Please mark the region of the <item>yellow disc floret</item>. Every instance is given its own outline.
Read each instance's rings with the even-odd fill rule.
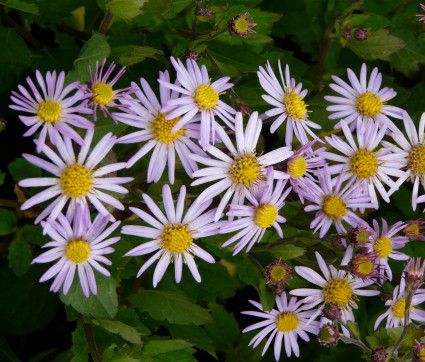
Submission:
[[[298,327],[299,323],[299,319],[298,318],[294,313],[290,312],[282,312],[278,317],[276,321],[276,325],[277,329],[281,332],[290,332],[294,330]]]
[[[367,116],[372,118],[379,114],[382,109],[382,103],[381,99],[370,92],[368,92],[359,96],[357,100],[357,107],[360,113]]]
[[[194,99],[198,106],[200,110],[209,110],[214,109],[219,99],[219,95],[213,87],[202,84],[197,89],[194,94]]]
[[[325,197],[323,205],[323,210],[326,214],[328,216],[333,220],[336,220],[342,217],[346,214],[346,205],[343,200],[338,196],[334,195],[330,195]]]
[[[55,123],[58,121],[61,116],[61,107],[57,102],[53,101],[43,101],[40,105],[38,109],[38,115],[44,122],[51,123]]]
[[[93,95],[93,100],[96,104],[101,105],[106,105],[114,98],[114,94],[112,88],[112,87],[105,83],[98,83],[93,87],[92,91]]]
[[[192,242],[193,237],[191,232],[186,225],[179,224],[175,225],[171,224],[165,228],[161,236],[162,244],[162,249],[167,251],[170,253],[181,253],[188,250]]]
[[[328,284],[324,287],[323,292],[323,296],[325,303],[332,303],[336,304],[340,308],[344,308],[349,303],[352,298],[353,294],[352,289],[349,283],[346,279],[331,279]]]
[[[373,152],[365,150],[359,150],[351,156],[350,163],[351,173],[356,174],[360,178],[368,178],[376,175],[378,168],[378,160],[376,156]]]
[[[273,281],[278,282],[284,280],[287,274],[287,269],[284,267],[280,265],[273,265],[270,273],[270,277]]]
[[[404,319],[406,306],[405,303],[405,298],[400,298],[394,303],[392,307],[392,311],[395,317],[402,319]],[[410,312],[412,312],[413,307],[411,304],[410,308]]]
[[[60,178],[60,183],[64,194],[69,197],[73,198],[77,198],[85,195],[91,190],[93,183],[91,171],[83,165],[75,164],[66,167]]]
[[[286,112],[288,116],[294,119],[303,119],[305,115],[307,112],[307,106],[303,100],[301,96],[293,92],[286,94],[283,98],[283,102],[285,106]]]
[[[356,269],[356,273],[363,276],[367,276],[372,272],[373,268],[373,264],[371,260],[366,257],[361,257],[359,258],[354,260],[354,266]]]
[[[271,226],[275,221],[278,215],[278,212],[274,205],[260,205],[260,206],[256,208],[255,212],[254,221],[258,227],[265,228],[267,228]]]
[[[291,177],[295,179],[297,179],[301,177],[305,174],[307,168],[307,164],[304,158],[300,156],[293,160],[288,163],[288,171]]]
[[[229,170],[229,174],[235,184],[247,187],[251,187],[261,179],[260,175],[261,171],[259,162],[254,153],[249,155],[240,156],[236,157],[233,163]]]
[[[416,224],[412,224],[407,227],[403,229],[403,232],[407,235],[411,236],[415,235],[419,235],[419,228],[418,224],[414,223]]]
[[[418,145],[414,146],[413,146],[410,151],[407,159],[408,161],[408,167],[411,171],[414,175],[415,174],[423,176],[425,175],[425,145],[421,144]]]
[[[374,251],[380,253],[380,258],[383,258],[388,257],[392,250],[392,243],[390,239],[386,238],[380,238],[376,240],[374,244]]]
[[[77,264],[82,263],[86,261],[90,255],[90,249],[89,245],[86,240],[76,239],[78,240],[73,240],[68,243],[65,253],[70,260]]]
[[[167,144],[175,141],[181,137],[185,135],[184,128],[180,128],[177,132],[173,133],[171,131],[175,124],[179,121],[180,117],[175,118],[168,120],[165,118],[168,113],[163,114],[159,113],[155,118],[154,122],[152,123],[152,127],[151,131],[156,140],[165,144]]]
[[[237,31],[239,33],[246,33],[248,30],[249,26],[248,22],[245,18],[241,17],[240,17],[234,21],[234,27]]]

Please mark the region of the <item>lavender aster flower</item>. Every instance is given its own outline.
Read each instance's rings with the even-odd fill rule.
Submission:
[[[110,272],[98,263],[109,265],[113,264],[104,255],[115,251],[109,246],[120,240],[120,237],[106,238],[119,226],[120,221],[115,222],[105,230],[110,219],[110,215],[105,217],[100,214],[98,214],[92,223],[91,220],[88,205],[82,206],[78,204],[72,223],[60,212],[56,221],[48,220],[49,227],[45,227],[47,222],[41,222],[43,226],[52,240],[44,245],[43,248],[50,247],[51,249],[45,252],[34,259],[31,263],[48,263],[54,261],[57,262],[45,272],[40,279],[40,283],[55,277],[54,281],[51,286],[50,291],[57,292],[63,284],[63,294],[67,294],[72,284],[76,270],[77,270],[82,290],[85,296],[89,298],[90,290],[93,294],[97,294],[96,280],[92,268],[104,275],[110,277]]]
[[[62,70],[57,77],[56,71],[46,73],[46,81],[37,69],[36,78],[39,86],[42,90],[41,94],[29,76],[26,80],[30,88],[32,96],[23,85],[18,85],[19,92],[12,91],[11,100],[15,103],[9,106],[9,107],[15,110],[31,114],[30,116],[19,115],[19,119],[30,128],[23,136],[32,136],[41,126],[41,131],[38,139],[37,152],[40,153],[45,141],[47,134],[54,145],[59,134],[72,139],[80,145],[84,144],[83,139],[70,125],[81,128],[89,129],[93,127],[93,123],[78,114],[92,114],[92,110],[86,107],[85,103],[77,103],[87,98],[85,94],[78,90],[79,82],[73,82],[64,88],[65,74]],[[75,94],[70,94],[76,90]]]

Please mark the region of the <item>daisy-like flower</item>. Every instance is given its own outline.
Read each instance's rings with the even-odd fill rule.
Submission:
[[[380,292],[376,290],[365,290],[361,288],[371,285],[374,281],[364,281],[343,270],[339,270],[330,264],[328,266],[320,254],[316,252],[316,258],[320,269],[324,278],[315,271],[310,268],[303,266],[296,266],[295,270],[298,275],[310,282],[320,287],[321,289],[301,288],[290,291],[291,295],[306,297],[304,300],[310,309],[317,305],[322,304],[321,309],[325,303],[333,303],[341,309],[341,319],[345,322],[350,321],[354,321],[353,308],[357,309],[357,304],[358,296],[374,296],[379,294]],[[347,257],[342,260],[341,265],[344,266],[348,265],[350,258]],[[344,334],[348,332],[342,327]]]
[[[147,177],[148,182],[158,182],[168,162],[168,174],[169,182],[173,185],[175,177],[175,159],[177,154],[185,170],[190,177],[198,168],[196,163],[188,156],[192,152],[207,158],[206,153],[190,139],[200,139],[199,124],[189,123],[174,133],[170,131],[179,120],[179,117],[169,120],[165,119],[168,113],[161,110],[169,100],[178,98],[177,92],[169,89],[160,83],[160,102],[157,98],[146,80],[142,78],[141,83],[142,89],[132,82],[138,102],[131,98],[120,101],[128,107],[123,110],[127,113],[114,113],[115,119],[128,125],[140,128],[140,130],[117,139],[117,143],[137,143],[146,142],[127,163],[127,168],[133,166],[136,162],[153,149],[148,168]],[[168,71],[159,74],[159,78],[165,82],[170,82]]]
[[[131,87],[120,89],[113,89],[116,83],[125,72],[125,66],[121,68],[121,69],[112,80],[108,80],[117,65],[113,61],[104,73],[104,68],[107,60],[105,57],[100,67],[97,61],[94,75],[92,71],[91,66],[89,66],[90,76],[91,80],[89,86],[82,87],[82,90],[91,97],[89,104],[93,109],[95,122],[97,119],[97,110],[99,107],[105,118],[108,115],[115,121],[114,115],[110,113],[109,108],[125,108],[125,105],[116,102],[122,100],[124,95],[132,94],[135,90]]]
[[[425,221],[419,219],[417,220],[412,220],[407,222],[405,227],[403,230],[403,234],[409,238],[411,240],[421,240],[425,241],[425,237],[424,233],[419,230],[425,229]]]
[[[221,247],[226,247],[240,240],[234,247],[233,255],[237,255],[245,246],[248,253],[254,244],[260,242],[266,230],[272,226],[282,239],[283,235],[282,230],[279,223],[283,223],[287,220],[278,214],[279,211],[285,204],[284,200],[291,190],[291,186],[284,191],[287,180],[277,180],[275,187],[273,187],[273,168],[271,167],[267,170],[265,186],[257,190],[254,190],[253,194],[246,192],[246,196],[251,205],[247,205],[231,204],[227,216],[231,217],[228,221],[224,222],[220,229],[220,233],[227,233],[240,231],[224,243]],[[237,216],[237,220],[232,219]]]
[[[56,71],[46,73],[46,80],[37,69],[36,78],[39,86],[42,90],[41,94],[29,76],[26,80],[30,88],[32,95],[22,85],[18,85],[19,92],[12,91],[11,100],[15,103],[9,106],[12,109],[30,114],[30,116],[19,115],[19,119],[30,128],[23,136],[32,136],[41,126],[41,131],[38,139],[37,152],[39,153],[45,142],[47,134],[54,145],[59,134],[72,139],[80,145],[84,144],[83,139],[71,126],[88,129],[93,128],[94,124],[78,114],[91,114],[94,112],[84,104],[86,103],[77,103],[87,98],[85,94],[78,90],[79,86],[79,82],[73,82],[64,88],[65,72],[60,72],[57,77]]]
[[[398,129],[388,116],[399,119],[402,119],[403,110],[397,107],[385,104],[398,94],[393,89],[387,87],[380,89],[382,81],[382,75],[378,72],[378,68],[374,68],[367,83],[367,71],[366,64],[363,63],[360,74],[360,81],[356,76],[352,70],[348,68],[347,73],[351,86],[335,75],[331,78],[337,83],[328,85],[332,89],[344,97],[329,96],[325,96],[326,101],[337,104],[327,107],[327,110],[334,113],[329,116],[329,119],[344,119],[345,123],[349,125],[352,131],[357,125],[356,120],[360,117],[363,121],[372,120],[381,125],[386,125],[391,131],[397,131]],[[336,124],[335,128],[341,128],[341,122]]]
[[[374,328],[376,330],[381,322],[387,317],[386,328],[395,328],[404,325],[405,314],[406,304],[405,294],[406,284],[403,276],[401,279],[400,285],[396,286],[393,292],[393,298],[386,301],[385,305],[389,307],[387,311],[378,317],[375,323]],[[410,308],[409,323],[413,320],[421,322],[425,322],[425,311],[413,307],[420,304],[425,301],[425,294],[417,293],[419,294],[414,293],[412,301]]]
[[[327,167],[326,166],[318,176],[320,186],[314,183],[312,188],[306,189],[303,192],[306,199],[313,203],[305,206],[305,212],[316,211],[316,215],[310,226],[315,232],[320,229],[319,237],[321,238],[326,235],[331,225],[335,225],[337,232],[343,233],[347,233],[343,221],[354,227],[363,224],[363,220],[350,209],[363,208],[371,208],[370,197],[362,195],[362,189],[360,185],[354,183],[353,178],[343,186],[343,182],[345,178],[344,174],[339,175],[338,177],[332,180]]]
[[[229,29],[230,33],[241,37],[246,37],[256,32],[253,29],[257,24],[253,22],[250,18],[249,19],[250,15],[247,11],[246,13],[237,15],[238,16],[233,16],[230,22],[229,23]]]
[[[241,313],[265,319],[264,321],[258,322],[246,328],[241,332],[245,333],[260,328],[264,328],[250,341],[249,345],[253,345],[253,348],[257,347],[266,336],[270,335],[263,349],[262,355],[263,357],[274,338],[274,355],[277,362],[279,360],[282,346],[284,344],[287,356],[290,357],[293,351],[295,356],[299,357],[300,351],[297,340],[299,335],[307,343],[310,339],[306,332],[317,335],[319,331],[319,321],[308,320],[315,314],[316,310],[308,310],[304,300],[297,301],[297,298],[291,297],[289,302],[285,292],[276,297],[276,304],[278,308],[270,311],[264,311],[260,303],[250,300],[248,301],[261,311],[245,311]]]
[[[58,135],[56,145],[59,152],[59,156],[46,145],[42,146],[42,151],[49,160],[47,161],[33,155],[23,154],[24,158],[29,162],[53,175],[53,177],[44,177],[25,179],[19,182],[20,187],[49,187],[24,202],[21,207],[22,211],[28,209],[35,205],[51,199],[57,197],[51,204],[42,211],[35,221],[37,223],[47,217],[55,220],[69,200],[67,215],[71,219],[77,204],[85,204],[88,200],[104,216],[111,214],[102,203],[103,202],[120,210],[124,209],[124,205],[115,198],[101,190],[124,194],[128,192],[121,184],[133,181],[133,177],[102,177],[118,170],[125,168],[126,162],[109,164],[96,168],[99,164],[110,151],[114,145],[116,137],[109,133],[105,135],[89,153],[94,131],[88,130],[84,140],[84,145],[77,156],[75,155],[72,142],[69,138],[63,139]],[[112,215],[110,220],[115,221]]]
[[[386,279],[380,270],[384,267],[379,263],[379,258],[380,252],[375,252],[371,251],[366,248],[362,250],[359,254],[353,256],[354,247],[348,247],[346,253],[343,259],[350,258],[349,266],[351,274],[356,277],[361,279],[364,281],[368,280],[372,280],[372,278]]]
[[[238,112],[235,119],[235,126],[236,148],[223,128],[218,124],[216,129],[222,141],[229,151],[230,155],[224,153],[214,146],[210,146],[207,152],[218,159],[214,159],[200,156],[195,154],[191,154],[192,159],[209,167],[198,170],[193,173],[193,177],[200,177],[192,183],[192,186],[198,185],[213,181],[221,180],[205,189],[199,196],[198,201],[201,202],[211,199],[221,193],[226,191],[219,204],[215,217],[215,222],[219,219],[222,212],[233,194],[232,204],[242,204],[245,198],[246,191],[250,191],[254,192],[261,187],[266,178],[267,167],[282,161],[293,155],[293,152],[287,147],[282,147],[265,154],[257,156],[256,151],[256,147],[262,126],[262,122],[258,117],[258,112],[254,112],[250,117],[244,133],[242,114]],[[273,170],[273,179],[284,179],[288,178],[287,174],[280,171]]]
[[[392,272],[388,262],[388,258],[396,260],[408,260],[409,256],[396,250],[404,247],[407,242],[409,242],[409,238],[405,236],[396,236],[397,233],[404,229],[406,225],[402,222],[398,222],[389,228],[387,222],[382,218],[382,230],[381,232],[378,222],[373,219],[373,229],[372,242],[366,246],[371,251],[379,253],[379,263],[384,267],[380,269],[381,274],[386,274],[389,280],[392,281]]]
[[[261,65],[258,72],[257,72],[261,86],[269,95],[261,95],[265,101],[275,107],[265,112],[267,117],[271,117],[278,116],[276,120],[271,124],[270,132],[274,133],[279,126],[287,119],[285,142],[287,146],[292,146],[293,134],[303,146],[308,143],[307,133],[314,138],[318,137],[309,128],[321,129],[321,126],[309,120],[307,106],[304,99],[308,92],[307,90],[302,90],[302,83],[296,84],[295,78],[290,78],[289,66],[286,64],[285,73],[285,80],[282,73],[281,65],[279,60],[278,66],[283,89],[268,61],[264,69]]]
[[[52,240],[44,245],[43,248],[50,247],[51,249],[45,252],[34,259],[31,263],[48,263],[55,261],[57,262],[45,272],[40,279],[40,283],[55,277],[54,281],[51,286],[50,291],[57,292],[63,284],[63,294],[67,294],[72,284],[76,270],[77,270],[82,290],[85,296],[89,298],[90,290],[93,294],[97,294],[96,280],[92,267],[104,275],[110,277],[109,271],[99,264],[111,265],[112,263],[104,255],[115,251],[109,246],[120,240],[120,237],[106,238],[119,226],[120,221],[115,222],[105,230],[110,219],[110,215],[105,217],[100,214],[98,214],[92,223],[91,220],[88,205],[82,206],[78,204],[72,223],[61,213],[57,216],[57,221],[48,220],[49,227],[45,228]],[[46,227],[46,222],[42,221],[42,226]]]
[[[399,188],[399,184],[389,177],[404,178],[406,173],[400,169],[403,167],[403,152],[399,152],[393,147],[382,147],[381,141],[384,136],[387,129],[385,125],[381,125],[372,121],[362,121],[358,118],[356,131],[357,135],[357,142],[355,142],[351,132],[345,121],[340,121],[346,140],[346,141],[335,135],[324,138],[335,150],[339,150],[343,155],[328,152],[324,152],[323,156],[328,159],[340,163],[327,168],[331,174],[338,174],[345,173],[346,177],[357,181],[363,188],[365,195],[371,196],[371,202],[374,208],[378,209],[378,201],[375,188],[386,202],[390,201],[389,196]],[[384,182],[390,189],[386,190],[383,184]]]
[[[205,212],[212,202],[192,203],[183,218],[183,212],[186,195],[186,188],[182,185],[175,208],[170,188],[166,183],[163,188],[163,199],[165,215],[148,195],[144,194],[142,196],[147,206],[155,217],[137,208],[130,207],[131,211],[150,226],[127,225],[122,228],[122,234],[134,235],[143,238],[149,238],[150,240],[130,250],[125,256],[135,256],[144,255],[155,252],[144,264],[137,273],[137,278],[156,261],[159,260],[153,276],[153,284],[155,288],[162,278],[170,263],[174,262],[176,283],[181,282],[183,263],[187,265],[196,281],[201,283],[201,278],[194,259],[194,255],[209,263],[215,263],[214,258],[207,252],[193,242],[196,239],[217,234],[220,224],[213,221],[215,209]]]
[[[167,104],[162,110],[162,112],[168,113],[165,118],[171,120],[181,117],[174,125],[171,131],[173,133],[178,132],[182,127],[188,123],[199,119],[192,118],[200,112],[201,118],[201,145],[205,151],[208,149],[210,142],[210,135],[213,134],[212,143],[214,143],[215,129],[216,123],[215,116],[219,117],[229,128],[233,129],[233,118],[231,115],[237,112],[218,98],[218,97],[234,85],[228,82],[231,77],[223,77],[212,83],[208,75],[208,72],[204,64],[200,69],[195,61],[187,58],[187,70],[179,59],[175,60],[172,56],[171,61],[177,72],[177,78],[181,86],[159,79],[159,83],[170,89],[174,90],[182,94],[182,97],[177,97],[169,100]]]

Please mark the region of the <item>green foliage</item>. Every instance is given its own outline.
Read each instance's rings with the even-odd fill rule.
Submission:
[[[41,169],[35,166],[24,159],[22,158],[16,158],[15,160],[8,165],[8,168],[9,172],[16,181],[20,181],[20,180],[28,178],[39,177],[41,176]]]
[[[26,273],[30,265],[31,257],[31,252],[28,244],[20,233],[18,233],[15,239],[11,243],[9,247],[9,253],[8,257],[9,261],[9,267],[15,272],[17,276],[21,276]]]
[[[4,209],[0,209],[0,235],[7,235],[12,233],[16,231],[17,227],[17,220],[15,215],[12,211]]]

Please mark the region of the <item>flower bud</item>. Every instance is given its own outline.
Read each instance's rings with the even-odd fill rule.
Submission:
[[[425,343],[422,344],[417,341],[416,342],[418,346],[415,352],[414,356],[414,360],[417,361],[425,361]]]
[[[207,8],[197,7],[195,10],[195,15],[206,16],[210,16],[212,15],[212,11],[211,10]]]
[[[337,343],[340,337],[337,327],[334,326],[329,324],[330,325],[325,325],[319,330],[318,337],[320,344],[329,347],[337,345]]]
[[[241,37],[246,37],[254,33],[253,27],[257,25],[257,24],[252,21],[253,20],[247,18],[251,15],[248,13],[244,13],[246,14],[234,16],[229,23],[229,29],[230,33]]]
[[[352,35],[351,32],[348,31],[343,34],[344,39],[348,41],[348,40],[352,39]]]
[[[339,307],[335,304],[331,302],[324,305],[324,307],[322,311],[323,316],[332,321],[335,321],[339,319],[341,315],[341,311]]]
[[[184,52],[184,54],[183,54],[186,59],[191,59],[195,61],[195,62],[199,62],[201,57],[194,49],[189,49],[189,50]]]
[[[372,361],[377,362],[384,362],[386,361],[387,353],[385,349],[386,348],[380,347],[378,348],[373,350],[371,354]]]
[[[355,31],[355,37],[357,41],[362,42],[368,39],[367,32],[365,29],[360,28]]]
[[[358,226],[352,229],[351,229],[349,233],[348,234],[348,242],[354,245],[355,246],[361,247],[365,247],[368,243],[372,241],[372,231],[369,227],[365,226]]]
[[[419,231],[425,228],[424,223],[425,225],[425,221],[419,219],[417,220],[412,220],[406,223],[406,227],[402,230],[405,236],[407,236],[410,240],[414,240],[416,239],[425,241],[425,237],[422,232]]]
[[[237,103],[235,106],[235,108],[237,112],[241,112],[244,115],[249,115],[251,114],[251,110],[249,106],[247,104],[240,102],[242,103]]]
[[[425,260],[421,263],[421,259],[416,257],[416,263],[414,258],[410,258],[404,270],[404,275],[406,282],[407,288],[411,291],[416,292],[418,288],[422,285],[424,278]]]

